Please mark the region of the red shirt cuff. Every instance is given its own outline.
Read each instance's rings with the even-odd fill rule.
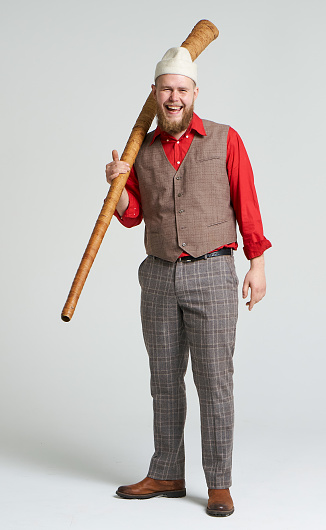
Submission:
[[[263,254],[265,250],[266,250],[272,246],[270,242],[270,241],[265,238],[264,239],[258,242],[252,242],[244,245],[243,249],[245,255],[248,260],[250,260]]]
[[[123,215],[124,216],[120,216],[116,209],[114,215],[124,227],[130,228],[137,225],[141,223],[142,219],[142,214],[139,203],[132,193],[128,192],[129,198],[129,203],[128,207]]]

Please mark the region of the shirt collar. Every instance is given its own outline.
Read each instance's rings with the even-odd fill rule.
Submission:
[[[206,136],[206,133],[202,120],[194,113],[191,121],[188,127],[183,136],[192,131],[196,132],[202,136]],[[151,142],[150,145],[154,142],[157,137],[161,135],[163,139],[164,138],[168,138],[174,140],[175,140],[175,138],[169,134],[161,130],[159,126],[158,125],[156,129],[155,129],[153,137]]]

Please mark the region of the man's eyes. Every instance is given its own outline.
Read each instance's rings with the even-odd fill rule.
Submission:
[[[187,92],[187,89],[180,89],[177,91],[185,93]],[[171,89],[167,88],[163,88],[162,91],[165,91],[172,92]]]

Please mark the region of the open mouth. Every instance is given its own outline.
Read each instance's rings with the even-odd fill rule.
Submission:
[[[181,106],[165,105],[165,107],[169,113],[176,114],[177,114],[181,111],[183,107]]]

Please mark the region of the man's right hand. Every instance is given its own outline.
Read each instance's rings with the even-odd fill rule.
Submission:
[[[120,174],[123,173],[127,173],[130,171],[130,167],[128,163],[126,162],[120,161],[119,158],[117,150],[113,150],[112,153],[112,157],[113,161],[107,164],[105,172],[106,172],[106,178],[107,182],[111,185],[113,180]]]

